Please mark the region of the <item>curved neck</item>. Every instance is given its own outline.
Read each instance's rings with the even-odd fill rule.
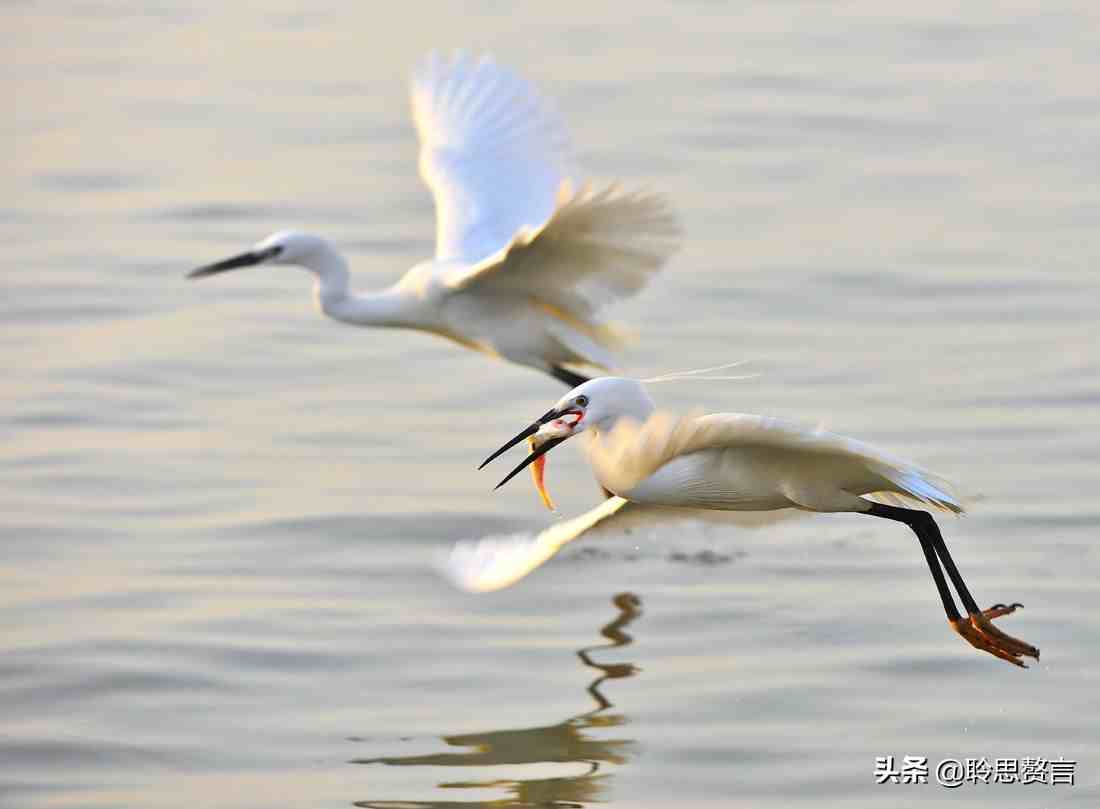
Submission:
[[[351,294],[349,290],[350,276],[347,261],[328,244],[324,242],[297,262],[315,275],[314,296],[317,306],[324,314],[337,320],[355,325],[405,327],[421,327],[425,325],[416,297],[398,285],[375,293]]]
[[[319,246],[301,259],[300,264],[315,275],[314,296],[320,309],[327,312],[329,307],[337,304],[342,300],[347,298],[350,278],[347,262],[336,250],[323,241]]]
[[[419,328],[423,325],[416,316],[417,312],[408,297],[399,290],[393,287],[379,292],[350,295],[345,295],[338,299],[332,300],[320,299],[320,305],[325,314],[337,320],[354,325],[369,326],[379,326]]]

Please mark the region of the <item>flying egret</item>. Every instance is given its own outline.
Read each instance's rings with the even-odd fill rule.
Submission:
[[[600,189],[574,181],[570,146],[564,126],[550,104],[527,81],[486,57],[445,59],[433,54],[414,72],[411,87],[412,112],[420,141],[419,172],[435,197],[436,219],[436,256],[411,268],[395,285],[374,294],[350,293],[348,264],[332,245],[317,235],[282,230],[262,240],[246,252],[194,270],[186,276],[193,279],[260,264],[295,265],[314,273],[314,299],[324,315],[352,325],[418,329],[441,335],[467,347],[548,373],[572,387],[587,379],[565,366],[611,368],[618,332],[597,316],[602,306],[637,293],[665,263],[679,243],[679,225],[667,201],[659,194],[621,191],[616,185]]]
[[[482,467],[513,446],[530,438],[532,451],[496,488],[531,464],[543,465],[547,452],[576,434],[588,432],[587,456],[601,486],[626,500],[653,505],[736,511],[764,511],[789,508],[815,512],[853,512],[903,522],[917,535],[951,627],[973,646],[1023,668],[1022,656],[1038,658],[1040,650],[999,630],[991,621],[1023,606],[1017,603],[979,609],[951,556],[930,512],[898,505],[905,501],[957,514],[964,510],[950,484],[929,472],[860,441],[762,416],[730,413],[677,417],[658,411],[643,385],[635,379],[602,377],[577,386],[525,430],[487,458]],[[967,617],[960,616],[944,575],[945,570],[961,600]],[[532,569],[556,551],[544,546]],[[617,505],[614,499],[603,506],[608,513]]]

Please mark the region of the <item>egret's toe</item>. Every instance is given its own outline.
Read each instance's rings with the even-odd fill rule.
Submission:
[[[986,636],[997,646],[1017,656],[1025,655],[1035,659],[1039,659],[1039,649],[1000,630],[992,622],[992,618],[998,617],[998,614],[1008,614],[1023,605],[1014,604],[1008,607],[999,604],[980,614],[973,614],[969,616],[971,625],[979,632]],[[997,609],[1003,606],[1003,610]]]
[[[1002,647],[1002,645],[977,627],[972,620],[974,616],[969,619],[950,620],[949,622],[953,629],[975,648],[984,651],[1013,664],[1023,668],[1028,668],[1019,658],[1021,653],[1010,651]]]
[[[1024,604],[1017,602],[1007,605],[1001,603],[995,604],[982,612],[983,617],[990,620],[1010,614],[1019,608],[1023,608]]]

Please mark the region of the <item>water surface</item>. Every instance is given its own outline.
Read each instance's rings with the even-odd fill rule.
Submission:
[[[487,2],[389,8],[274,2],[258,7],[108,1],[6,5],[1,13],[9,116],[0,131],[7,191],[0,215],[5,270],[0,525],[0,803],[22,807],[623,805],[668,806],[1095,805],[1100,774],[1096,705],[1100,412],[1097,263],[1100,20],[1091,3],[783,3],[512,6]],[[349,253],[360,287],[382,286],[433,249],[432,201],[417,179],[405,84],[408,68],[429,48],[489,48],[556,98],[590,174],[666,190],[682,212],[688,239],[662,279],[616,314],[643,332],[624,369],[641,375],[749,358],[761,376],[750,381],[661,387],[662,405],[771,413],[869,439],[961,481],[973,511],[943,527],[979,601],[1024,601],[1006,628],[1043,648],[1043,661],[1024,673],[971,650],[948,630],[918,547],[901,527],[854,516],[807,517],[753,532],[700,524],[600,535],[506,592],[476,597],[451,590],[430,567],[434,554],[457,539],[542,528],[552,520],[522,481],[494,494],[495,472],[473,473],[476,462],[561,394],[554,381],[485,360],[427,335],[349,329],[316,316],[302,272],[274,267],[189,285],[182,274],[288,225],[325,234]],[[875,756],[1076,758],[1079,786],[875,786]],[[565,516],[590,507],[598,496],[577,452],[557,452],[547,476]],[[639,597],[628,646],[596,649],[618,593]]]

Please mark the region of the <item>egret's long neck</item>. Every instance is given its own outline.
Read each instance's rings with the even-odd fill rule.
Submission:
[[[349,270],[346,260],[326,242],[322,242],[301,260],[301,265],[313,273],[316,279],[314,286],[314,297],[319,307],[327,313],[329,306],[337,304],[348,297],[349,279]]]
[[[334,249],[326,244],[312,252],[301,263],[315,275],[314,298],[319,308],[327,315],[335,319],[356,325],[379,326],[400,326],[409,325],[408,302],[405,295],[393,288],[375,293],[351,294],[349,288],[350,277],[347,261]]]
[[[326,303],[323,298],[321,304],[325,313],[335,319],[355,325],[390,327],[424,328],[414,302],[400,289],[392,287],[378,292],[346,295],[337,301]]]
[[[645,423],[656,409],[656,405],[643,386],[636,380],[620,379],[611,381],[614,387],[608,413],[590,426],[586,434],[588,439],[585,445],[585,451],[599,481],[607,490],[618,493],[616,489],[616,470],[606,467],[608,455],[594,450],[597,441],[601,438],[601,434],[611,431],[621,419],[629,418],[639,423]],[[599,395],[594,390],[593,395]]]

